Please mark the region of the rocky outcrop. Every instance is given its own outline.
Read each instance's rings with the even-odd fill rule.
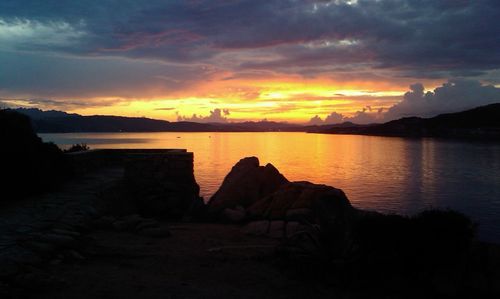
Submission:
[[[349,231],[351,220],[356,214],[356,210],[352,207],[343,191],[329,186],[304,182],[289,182],[273,165],[260,166],[257,157],[249,157],[240,160],[226,177],[220,188],[209,201],[209,210],[217,219],[236,223],[245,223],[244,232],[257,235],[268,235],[274,237],[287,237],[312,225],[316,225],[333,228],[337,231]]]
[[[226,213],[233,214],[231,210],[238,210],[247,208],[262,198],[276,191],[283,185],[289,181],[271,164],[260,166],[258,158],[254,157],[248,157],[241,160],[232,168],[230,172],[225,178],[220,188],[211,198],[208,204],[210,213],[214,214],[218,214],[227,209]]]
[[[293,235],[298,231],[306,231],[316,225],[319,227],[331,229],[339,232],[346,233],[350,231],[354,217],[357,215],[357,210],[352,207],[343,191],[326,185],[315,184],[308,182],[291,182],[282,186],[275,192],[263,198],[255,203],[247,209],[248,219],[252,221],[245,227],[244,231],[250,234],[254,234],[261,235],[264,230],[262,221],[267,221],[269,225],[266,230],[266,234],[272,237],[289,237]],[[343,240],[346,236],[340,236]],[[252,223],[257,222],[259,225]]]
[[[247,209],[251,218],[276,220],[276,219],[314,222],[318,222],[328,221],[329,218],[335,218],[342,217],[351,212],[353,209],[343,191],[330,186],[315,184],[308,182],[291,182],[282,186],[275,192],[257,201]]]

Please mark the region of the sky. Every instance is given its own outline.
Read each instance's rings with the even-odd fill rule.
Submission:
[[[172,121],[227,122],[263,119],[296,123],[322,124],[349,121],[360,123],[380,122],[407,116],[431,116],[446,112],[454,112],[500,101],[500,1],[496,0],[301,0],[183,0],[137,0],[0,0],[0,107],[32,107],[61,110],[85,115],[104,114],[148,117]]]

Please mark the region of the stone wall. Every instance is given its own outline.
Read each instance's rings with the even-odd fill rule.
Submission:
[[[84,174],[98,169],[112,167],[123,167],[127,161],[136,157],[143,157],[147,155],[178,157],[182,160],[181,156],[192,161],[193,157],[193,154],[188,152],[184,149],[96,149],[92,150],[64,154],[72,166],[73,170],[76,174]]]
[[[199,195],[199,186],[196,182],[194,175],[193,154],[183,149],[100,149],[67,154],[77,174],[83,174],[103,168],[124,168],[124,176],[121,184],[106,192],[105,196],[110,212],[116,215],[138,213],[142,215],[173,220],[180,220],[194,217],[197,212],[204,208],[203,200]]]

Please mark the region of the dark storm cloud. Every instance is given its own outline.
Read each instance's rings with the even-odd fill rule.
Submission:
[[[367,0],[349,1],[273,1],[269,0],[233,1],[120,1],[116,0],[84,1],[27,1],[5,0],[0,3],[0,31],[18,24],[33,30],[58,32],[65,40],[22,40],[22,35],[16,40],[9,40],[14,49],[63,52],[79,55],[106,55],[189,63],[209,62],[218,55],[239,52],[241,57],[230,68],[296,68],[335,64],[366,68],[390,69],[399,72],[398,76],[423,77],[476,76],[500,67],[500,2],[495,0],[469,1],[420,1],[398,0],[372,1]],[[270,58],[263,61],[245,60],[246,50]]]
[[[149,61],[131,60],[115,57],[91,57],[73,58],[65,56],[49,55],[39,55],[32,53],[5,51],[0,51],[0,90],[5,97],[10,96],[57,98],[65,97],[76,98],[86,98],[112,94],[115,97],[129,98],[154,96],[156,92],[172,92],[185,88],[194,82],[211,79],[211,71],[198,66],[177,66],[173,65],[167,66]]]

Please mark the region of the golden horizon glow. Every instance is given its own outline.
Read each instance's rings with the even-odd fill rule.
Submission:
[[[201,117],[207,117],[214,109],[229,109],[229,114],[224,116],[231,122],[246,121],[258,121],[264,119],[294,123],[305,123],[317,115],[323,119],[333,112],[340,113],[347,117],[351,117],[364,108],[369,106],[373,114],[380,108],[387,109],[401,100],[408,87],[408,82],[392,83],[385,81],[351,81],[341,82],[324,78],[306,79],[296,76],[266,79],[262,78],[224,80],[219,77],[188,88],[168,92],[158,91],[159,96],[152,96],[150,91],[144,93],[151,96],[146,98],[98,97],[88,99],[89,105],[72,107],[70,103],[66,112],[87,115],[114,115],[152,118],[171,121],[176,121],[180,115],[188,118],[194,115]]]

